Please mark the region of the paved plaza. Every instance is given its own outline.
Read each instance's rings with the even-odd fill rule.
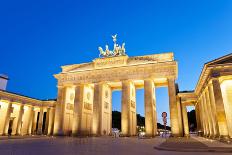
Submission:
[[[179,141],[174,139],[166,141],[167,140],[159,137],[150,139],[126,138],[97,137],[85,138],[58,137],[27,137],[22,139],[0,139],[0,154],[3,155],[110,155],[119,155],[117,154],[123,155],[127,155],[131,154],[135,155],[139,155],[143,154],[148,155],[152,155],[156,154],[163,155],[167,154],[178,155],[186,155],[197,154],[193,152],[188,152],[168,151],[160,150],[153,148],[156,147],[166,145],[170,145],[172,148],[175,144],[177,147],[187,147]],[[206,147],[209,145],[206,143],[202,143],[198,140],[194,139],[190,139],[189,144],[194,141],[195,147],[199,145],[202,147]],[[197,152],[198,155],[205,154],[203,155],[220,154],[230,154],[232,153],[206,152]],[[231,145],[223,144],[220,143],[220,147],[228,146],[228,148],[231,148]],[[208,142],[212,145],[218,145],[219,142]],[[167,144],[168,141],[171,141],[171,143]],[[203,141],[205,140],[199,139]]]

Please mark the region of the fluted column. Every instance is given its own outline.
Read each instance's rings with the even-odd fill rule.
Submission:
[[[20,105],[19,114],[17,122],[16,133],[16,135],[20,135],[21,134],[20,130],[21,131],[22,124],[22,120],[24,111],[24,106],[22,105]]]
[[[176,98],[177,102],[178,113],[179,123],[180,136],[184,136],[184,132],[183,121],[182,111],[181,102],[181,98],[177,96]]]
[[[43,121],[44,114],[43,107],[41,107],[40,110],[38,124],[38,132],[37,130],[38,135],[44,134],[43,133],[42,129],[43,125],[44,122]]]
[[[46,117],[45,123],[45,127],[44,134],[48,135],[49,119],[50,121],[49,117],[50,113],[50,108],[47,108]]]
[[[206,120],[206,116],[204,106],[203,100],[201,95],[199,101],[200,101],[201,113],[202,122],[204,135],[206,136],[208,133],[208,129],[206,121],[207,122]]]
[[[180,131],[180,130],[179,126],[180,128],[179,121],[178,114],[180,111],[178,109],[176,99],[176,94],[175,81],[173,78],[169,79],[168,80],[168,88],[169,100],[170,116],[171,128],[172,136],[180,136],[182,135]]]
[[[154,91],[155,88],[153,80],[149,79],[145,80],[144,81],[144,92],[145,98],[144,96],[145,110],[145,127],[146,135],[149,136],[155,136],[157,133],[157,120],[156,107],[156,103]]]
[[[10,103],[12,102],[8,103],[8,105],[5,118],[4,128],[3,132],[4,130],[3,134],[5,135],[8,135],[8,131],[9,125],[10,117],[12,110],[12,103]]]
[[[182,112],[183,120],[184,132],[184,136],[189,137],[189,128],[188,119],[186,106],[184,104],[180,105],[182,106]]]
[[[214,137],[215,129],[216,131],[215,127],[215,123],[213,119],[212,108],[211,110],[211,105],[208,92],[208,87],[206,87],[205,90],[206,105],[208,112],[208,118],[210,125],[210,137]]]
[[[215,121],[215,130],[214,137],[216,137],[214,138],[219,137],[219,128],[217,119],[216,108],[215,101],[213,93],[213,89],[212,84],[210,84],[208,90],[210,100],[212,112],[214,123]]]
[[[32,126],[32,134],[37,134],[36,128],[37,124],[38,111],[34,110],[33,112],[34,114]]]
[[[66,92],[66,87],[58,86],[58,91],[57,102],[55,111],[55,115],[54,130],[54,135],[64,135],[64,118],[65,108]]]
[[[230,79],[226,79],[222,81],[221,82],[221,88],[222,96],[224,104],[225,111],[227,123],[228,129],[228,133],[231,139],[232,137],[232,80]]]
[[[94,95],[93,112],[93,119],[92,134],[95,135],[101,135],[102,127],[102,118],[103,116],[102,112],[103,100],[103,83],[98,83],[94,85]]]
[[[29,110],[28,118],[29,117],[28,119],[27,132],[28,135],[31,135],[31,133],[33,122],[34,112],[34,108],[33,107],[29,107],[28,111]]]
[[[122,82],[122,102],[121,124],[122,134],[126,136],[136,135],[136,128],[137,124],[136,117],[136,104],[135,100],[132,99],[132,93],[133,91],[135,96],[135,89],[133,84],[131,81],[127,80]]]
[[[201,102],[199,99],[197,103],[198,114],[199,118],[198,116],[199,120],[199,126],[198,131],[203,132],[199,134],[205,133],[204,132],[204,126],[202,113]]]
[[[228,136],[228,128],[226,118],[224,105],[222,95],[219,79],[218,81],[218,78],[213,78],[212,81],[213,94],[214,96],[216,108],[216,113],[218,124],[220,137],[225,138],[229,137]]]
[[[197,126],[197,131],[201,130],[200,129],[200,119],[199,114],[198,103],[196,103],[195,108],[195,113]]]
[[[74,102],[73,119],[72,134],[73,136],[77,136],[77,135],[82,133],[80,133],[81,131],[81,125],[82,117],[83,103],[84,105],[83,101],[84,85],[77,85],[75,88],[75,97]]]
[[[112,122],[111,124],[112,116],[112,101],[111,96],[112,94],[110,86],[105,83],[99,82],[101,83],[96,83],[94,86],[94,92],[93,111],[93,117],[92,134],[95,135],[106,135],[110,134],[112,127]]]
[[[206,97],[204,91],[202,93],[203,104],[204,108],[205,120],[206,124],[206,128],[207,132],[206,130],[207,135],[205,136],[210,136],[212,132],[212,130],[209,117],[209,112],[206,101]]]
[[[55,111],[54,107],[51,107],[50,110],[48,118],[49,117],[48,131],[48,133],[46,134],[51,135],[53,134],[54,125],[54,121]]]

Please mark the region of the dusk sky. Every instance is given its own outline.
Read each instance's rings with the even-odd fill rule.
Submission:
[[[103,1],[90,1],[86,0],[80,1],[62,1],[56,0],[50,1],[46,0],[34,1],[11,1],[7,0],[0,2],[0,51],[1,55],[0,68],[0,73],[7,74],[10,79],[7,90],[28,96],[41,99],[56,98],[57,93],[56,80],[52,75],[60,72],[62,65],[90,62],[99,56],[98,46],[104,46],[108,43],[111,49],[113,45],[111,35],[117,33],[119,43],[126,42],[126,52],[128,56],[135,56],[153,54],[167,52],[174,52],[174,58],[178,61],[179,71],[177,82],[181,90],[194,90],[204,63],[211,60],[232,52],[232,0],[184,0],[180,1],[176,0],[153,0],[133,1],[121,0],[113,1],[109,0]],[[168,111],[168,100],[167,89],[162,88],[157,90],[157,103],[158,119],[160,122],[160,113],[163,111]],[[137,112],[144,115],[143,91],[139,90],[137,93]],[[121,110],[121,101],[119,92],[113,92],[113,110]]]

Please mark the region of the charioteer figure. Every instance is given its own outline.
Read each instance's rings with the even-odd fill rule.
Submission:
[[[122,56],[126,55],[125,47],[125,43],[122,44],[122,46],[118,45],[116,41],[117,41],[117,34],[116,34],[112,36],[114,44],[114,48],[113,51],[110,51],[108,45],[105,46],[105,50],[104,51],[102,47],[100,47],[98,48],[100,52],[99,57],[109,57]]]

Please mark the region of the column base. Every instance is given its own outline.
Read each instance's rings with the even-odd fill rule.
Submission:
[[[128,134],[121,134],[120,137],[130,137],[130,135]]]
[[[53,136],[65,136],[64,132],[56,132],[58,133],[54,133]],[[37,132],[37,134],[38,134],[38,133]]]
[[[180,134],[171,134],[170,137],[184,137]]]
[[[9,136],[8,132],[7,134],[5,133],[1,135],[4,136]]]
[[[213,135],[209,135],[208,138],[213,139],[216,137]]]
[[[230,138],[227,134],[226,136],[224,135],[220,135],[218,139],[221,141],[226,141],[230,140]]]

